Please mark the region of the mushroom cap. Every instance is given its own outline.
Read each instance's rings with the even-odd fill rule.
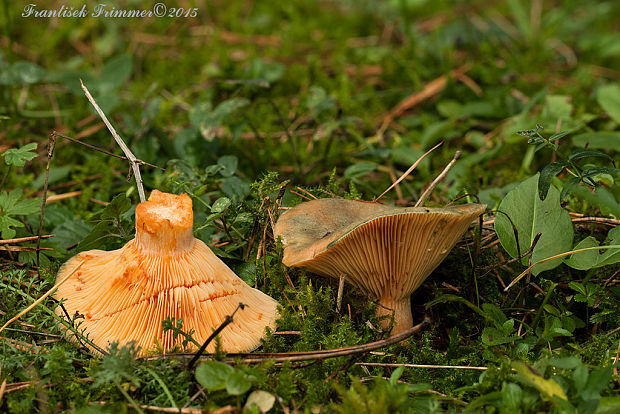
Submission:
[[[64,299],[63,305],[71,317],[77,312],[83,316],[79,329],[84,329],[89,338],[98,346],[105,349],[114,341],[122,345],[134,340],[144,354],[160,349],[167,351],[182,343],[185,338],[181,335],[174,339],[172,330],[163,334],[162,321],[170,317],[183,320],[183,331],[194,331],[193,338],[202,344],[212,333],[236,308],[240,302],[248,306],[236,313],[233,322],[219,334],[223,349],[228,352],[250,351],[258,347],[266,326],[274,329],[278,314],[276,301],[262,292],[247,285],[201,241],[193,237],[193,223],[192,200],[186,195],[173,195],[154,190],[147,201],[139,204],[136,209],[136,237],[120,249],[111,251],[94,250],[80,253],[69,260],[60,269],[56,280],[62,280],[81,263],[81,267],[60,286],[55,294],[56,299]],[[206,351],[214,352],[213,342]],[[56,313],[64,315],[59,307]]]
[[[486,206],[478,204],[457,205],[444,208],[416,207],[393,207],[372,202],[331,198],[307,201],[283,213],[276,224],[274,231],[275,237],[281,236],[284,246],[283,263],[289,266],[304,267],[317,274],[335,277],[345,276],[346,280],[378,299],[396,301],[408,297],[443,260],[448,253],[465,232],[472,221],[485,211]]]

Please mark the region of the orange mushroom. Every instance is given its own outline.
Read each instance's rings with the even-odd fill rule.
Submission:
[[[304,267],[315,273],[338,278],[342,277],[378,301],[377,316],[394,315],[395,325],[392,334],[401,332],[413,326],[410,301],[410,296],[442,261],[468,228],[469,224],[485,211],[486,205],[470,204],[441,208],[412,207],[408,208],[391,207],[377,203],[335,198],[325,198],[302,203],[282,214],[275,225],[274,233],[275,237],[281,236],[284,247],[283,263],[288,266]],[[388,327],[389,321],[384,319],[384,327]]]
[[[105,350],[114,341],[122,345],[135,341],[142,355],[160,349],[168,352],[184,340],[181,335],[174,340],[172,331],[162,332],[162,321],[170,317],[183,320],[183,331],[194,330],[193,338],[201,344],[234,311],[240,302],[248,306],[237,312],[232,323],[220,333],[222,348],[229,352],[249,351],[257,348],[266,326],[274,329],[277,316],[277,302],[262,292],[247,285],[202,242],[193,236],[193,220],[192,201],[186,194],[178,195],[164,193],[154,190],[147,201],[139,204],[136,209],[136,236],[123,247],[113,251],[94,250],[80,253],[65,263],[58,273],[57,280],[61,280],[74,271],[55,293],[57,299],[64,299],[63,305],[70,316],[77,312],[85,318],[80,326],[96,345]],[[214,344],[209,344],[208,352],[214,351]],[[64,314],[59,307],[57,314]]]

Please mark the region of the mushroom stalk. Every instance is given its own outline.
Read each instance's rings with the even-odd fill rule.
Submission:
[[[387,329],[390,327],[392,314],[394,318],[394,324],[390,335],[396,335],[412,327],[413,323],[411,308],[410,296],[408,294],[404,299],[382,298],[379,302],[376,312],[377,317],[383,318],[380,322],[382,328]]]

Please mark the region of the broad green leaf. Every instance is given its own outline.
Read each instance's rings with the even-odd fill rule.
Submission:
[[[224,363],[217,361],[208,361],[202,363],[197,367],[195,375],[197,382],[206,389],[210,391],[220,390],[226,388],[228,378],[235,370],[230,366]]]
[[[112,199],[112,201],[106,206],[101,214],[101,219],[112,219],[119,220],[121,215],[125,212],[131,208],[131,200],[127,197],[125,193],[120,193]]]
[[[348,179],[358,178],[363,176],[371,172],[376,170],[376,165],[368,163],[356,163],[346,168],[344,173],[344,177]]]
[[[37,147],[37,143],[30,143],[18,149],[13,148],[5,151],[3,154],[6,164],[15,166],[20,167],[24,166],[26,162],[31,160],[38,155],[36,152]]]
[[[250,192],[250,187],[248,183],[235,176],[231,176],[222,180],[222,190],[226,196],[227,196],[235,203],[237,203],[244,199]]]
[[[555,358],[548,360],[548,364],[552,366],[564,369],[574,369],[582,365],[581,360],[576,357],[567,357],[563,358]]]
[[[572,246],[573,236],[573,226],[568,212],[560,206],[559,197],[559,191],[554,187],[550,187],[547,196],[543,201],[539,198],[537,185],[538,174],[521,183],[507,194],[500,204],[499,210],[507,214],[512,220],[517,230],[519,239],[519,247],[522,254],[529,250],[537,233],[542,233],[532,255],[532,263],[569,250]],[[502,214],[498,214],[494,225],[499,239],[505,250],[513,257],[518,257],[518,252],[513,229],[508,219]],[[555,268],[561,263],[563,259],[558,259],[535,266],[531,272],[536,275],[543,271]],[[529,261],[529,257],[523,257],[522,264],[527,265]]]
[[[584,389],[588,381],[589,373],[586,364],[581,364],[576,367],[573,373],[573,380],[576,388],[580,393]]]
[[[620,226],[616,226],[608,232],[608,236],[609,242],[606,246],[612,246],[616,245],[619,247],[604,250],[600,252],[596,250],[592,250],[575,253],[564,260],[566,264],[573,268],[580,270],[587,270],[613,264],[620,262]],[[600,246],[598,242],[594,237],[590,236],[576,244],[572,250],[576,250]]]
[[[599,104],[609,115],[615,122],[620,123],[620,84],[616,83],[600,86],[597,93],[597,100]]]
[[[558,383],[551,379],[546,379],[532,368],[525,364],[517,361],[512,361],[512,367],[518,372],[518,378],[522,380],[525,383],[535,388],[547,399],[553,401],[553,397],[557,397],[563,400],[568,400],[567,396],[562,388]]]
[[[482,341],[485,345],[490,346],[494,346],[506,343],[511,343],[520,338],[516,337],[511,337],[506,335],[502,330],[490,327],[483,328],[482,337]]]
[[[599,132],[592,132],[580,134],[573,137],[572,140],[573,144],[578,147],[584,147],[587,143],[589,148],[614,149],[612,150],[620,151],[620,132],[606,131],[601,131]]]
[[[501,391],[503,403],[509,408],[513,409],[517,409],[520,407],[522,398],[522,390],[520,386],[513,383],[503,382]]]
[[[238,166],[238,157],[231,155],[227,155],[219,158],[217,164],[223,167],[220,171],[221,175],[225,177],[229,177],[233,175],[236,171]]]
[[[99,88],[103,91],[108,91],[119,88],[130,76],[132,71],[133,61],[132,57],[126,54],[122,54],[115,57],[106,62],[101,71],[99,82]]]
[[[596,399],[600,398],[600,394],[607,386],[613,374],[613,367],[603,367],[594,369],[590,373],[585,387],[581,393],[583,399],[586,400]]]
[[[35,64],[28,62],[24,61],[15,62],[12,66],[11,71],[13,73],[13,77],[16,82],[20,84],[33,84],[39,82],[45,75],[45,70],[39,66]]]
[[[245,373],[239,370],[234,370],[226,379],[226,385],[225,383],[226,391],[231,395],[241,395],[248,391],[251,387],[251,382]]]
[[[612,397],[602,397],[599,402],[595,414],[617,414],[620,410],[620,396],[614,396]]]

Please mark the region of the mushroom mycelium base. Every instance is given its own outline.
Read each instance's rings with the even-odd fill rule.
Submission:
[[[140,204],[136,210],[137,233],[135,238],[120,249],[112,251],[94,250],[80,253],[63,265],[58,275],[58,281],[82,263],[78,270],[59,288],[54,297],[61,299],[68,314],[72,316],[77,312],[79,326],[97,346],[106,349],[113,341],[123,345],[133,340],[143,354],[159,350],[169,351],[180,345],[185,338],[181,334],[174,340],[172,331],[163,332],[162,321],[170,317],[183,320],[183,332],[193,331],[193,338],[200,343],[204,342],[221,323],[236,309],[240,302],[248,306],[236,313],[233,322],[220,333],[222,348],[229,352],[251,351],[257,347],[266,327],[274,328],[277,315],[277,302],[262,292],[247,285],[201,241],[193,237],[192,226],[191,202],[190,198],[179,200],[186,205],[171,205],[165,197],[183,197],[155,192],[148,201]],[[185,217],[176,212],[177,207],[184,209]],[[59,307],[56,312],[61,316],[65,313]],[[206,351],[214,352],[213,342]]]
[[[413,326],[409,297],[444,259],[474,219],[484,212],[486,206],[475,204],[460,205],[444,208],[430,208],[420,207],[402,208],[362,201],[326,198],[303,203],[282,214],[275,228],[275,235],[282,237],[284,248],[283,262],[289,266],[304,267],[315,273],[345,279],[379,301],[378,316],[394,315],[396,325],[394,334]]]

